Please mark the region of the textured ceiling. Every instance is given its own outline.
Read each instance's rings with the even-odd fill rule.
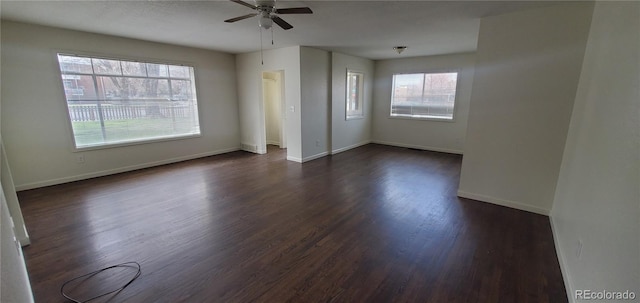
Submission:
[[[311,46],[372,59],[407,57],[475,51],[480,18],[486,16],[556,4],[558,2],[492,1],[277,1],[276,8],[307,6],[313,10],[313,15],[281,15],[281,17],[293,25],[293,29],[287,31],[277,28],[273,31],[275,44],[271,45],[271,31],[263,31],[265,49],[298,45]],[[11,1],[1,0],[0,9],[2,19],[32,23],[84,31],[209,49],[232,53],[244,53],[260,50],[260,36],[256,17],[228,24],[224,20],[253,12],[249,8],[227,1]],[[409,48],[400,55],[391,50],[394,45],[405,45]]]

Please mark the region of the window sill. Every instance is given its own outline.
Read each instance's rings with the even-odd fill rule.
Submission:
[[[392,119],[410,120],[423,121],[445,122],[451,123],[455,122],[455,117],[450,119],[448,118],[427,117],[422,117],[402,116],[396,116],[390,115],[389,118]]]
[[[86,151],[106,149],[123,147],[130,146],[148,144],[153,143],[173,141],[186,139],[190,139],[202,137],[202,134],[192,134],[194,135],[174,136],[160,137],[155,139],[141,140],[123,141],[115,143],[96,145],[91,145],[79,147],[74,147],[72,152],[82,152]]]

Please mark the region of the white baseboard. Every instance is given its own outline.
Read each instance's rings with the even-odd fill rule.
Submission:
[[[458,190],[456,195],[459,197],[471,199],[476,200],[481,202],[485,202],[499,205],[530,212],[544,215],[548,216],[550,212],[549,210],[517,202],[497,198],[478,194],[470,193],[464,191]]]
[[[289,156],[287,156],[287,160],[295,162],[302,163],[321,158],[328,155],[328,152],[324,152],[311,156],[300,159],[302,158],[300,158]]]
[[[302,163],[302,159],[300,158],[289,156],[287,156],[286,160],[287,158],[287,160],[299,163]]]
[[[265,154],[267,153],[266,146],[261,146],[259,147],[255,145],[245,143],[241,143],[240,149],[244,151],[260,154]]]
[[[575,302],[573,285],[571,281],[568,276],[566,265],[565,256],[560,246],[558,241],[558,237],[556,229],[556,225],[554,222],[554,216],[549,215],[550,221],[554,243],[554,244],[562,275],[569,302],[573,303]]]
[[[310,161],[327,156],[330,153],[326,152],[323,152],[321,153],[307,157],[306,157],[302,159],[302,163]]]
[[[48,180],[16,185],[16,190],[19,191],[54,185],[71,182],[83,180],[91,178],[100,177],[120,173],[157,166],[180,162],[200,158],[226,153],[240,150],[240,148],[236,147],[234,148],[224,149],[211,152],[197,154],[180,157],[172,158],[164,160],[128,166],[112,169],[95,172],[60,178],[52,179]]]
[[[279,146],[282,144],[278,141],[275,141],[269,140],[265,143],[268,145],[274,145]]]
[[[21,246],[22,248],[31,244],[30,239],[30,238],[26,229],[26,225],[22,225],[22,235],[18,236],[17,234],[16,237]],[[17,228],[15,225],[14,228]]]
[[[362,142],[356,144],[341,148],[333,150],[331,152],[332,155],[336,154],[352,149],[365,145],[371,143],[370,139],[366,141]]]
[[[458,150],[428,146],[418,145],[417,145],[385,141],[374,140],[370,142],[372,143],[386,145],[399,147],[412,148],[431,151],[449,153],[454,154],[458,154],[462,155],[464,151]]]
[[[241,143],[240,148],[241,150],[249,152],[256,153],[258,152],[258,149],[256,145],[249,144],[245,143]]]

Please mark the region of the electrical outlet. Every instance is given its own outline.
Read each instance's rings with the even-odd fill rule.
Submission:
[[[319,140],[316,140],[315,143],[316,147],[319,147],[320,145],[320,144]]]
[[[86,163],[85,162],[85,158],[84,155],[78,155],[77,158],[77,163],[82,164]]]

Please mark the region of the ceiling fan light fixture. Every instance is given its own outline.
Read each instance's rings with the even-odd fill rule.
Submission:
[[[265,29],[269,29],[272,27],[273,21],[269,15],[270,14],[262,14],[260,18],[259,19],[259,27]]]
[[[399,54],[400,54],[405,50],[407,49],[407,46],[394,46],[393,49]]]

